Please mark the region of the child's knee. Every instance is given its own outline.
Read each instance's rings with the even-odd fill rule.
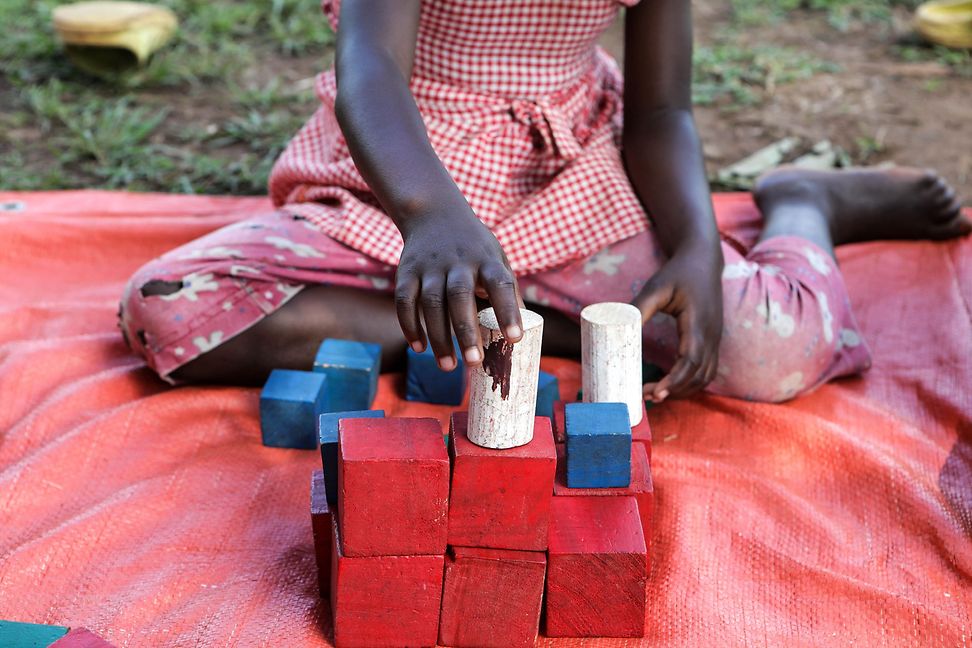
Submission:
[[[710,392],[753,401],[775,403],[787,401],[815,387],[834,360],[834,350],[824,345],[814,345],[808,346],[796,344],[753,326],[752,328],[741,328],[724,336],[720,349],[718,376],[710,387]]]
[[[174,294],[183,288],[183,279],[172,273],[159,258],[142,266],[131,276],[126,284],[119,304],[118,323],[125,341],[132,350],[146,358],[150,357],[150,347],[163,336],[163,329],[172,317],[164,297]]]

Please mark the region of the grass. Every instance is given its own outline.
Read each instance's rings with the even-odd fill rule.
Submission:
[[[723,43],[710,47],[700,47],[696,49],[693,95],[694,102],[699,105],[710,105],[729,98],[731,106],[742,107],[758,103],[766,92],[771,92],[776,85],[808,78],[819,72],[826,71],[831,72],[837,69],[834,65],[819,60],[798,50],[771,46],[761,46],[750,48],[730,43]]]
[[[180,16],[180,30],[175,40],[135,74],[106,80],[93,79],[75,70],[64,57],[51,29],[50,11],[64,0],[0,0],[0,23],[7,27],[0,43],[0,187],[7,189],[101,188],[209,193],[262,194],[274,159],[318,104],[307,82],[295,83],[295,74],[276,74],[299,67],[302,80],[325,65],[334,38],[319,10],[319,0],[159,0]],[[694,98],[699,105],[716,105],[729,110],[760,104],[781,84],[796,82],[837,68],[798,49],[766,45],[750,46],[745,39],[747,26],[779,23],[797,12],[821,12],[836,29],[846,30],[858,25],[889,24],[894,11],[914,7],[920,0],[727,0],[733,11],[733,28],[696,50]],[[962,75],[972,76],[972,54],[944,49],[900,44],[893,52],[905,61],[939,61]],[[861,140],[858,147],[870,156],[880,152],[873,142]]]
[[[956,50],[937,45],[930,46],[924,45],[905,44],[897,47],[897,55],[904,61],[914,62],[933,61],[950,68],[956,75],[972,79],[972,50]]]
[[[63,56],[51,29],[50,12],[59,3],[48,0],[0,0],[0,21],[8,27],[0,49],[0,151],[0,186],[6,189],[39,189],[93,187],[190,192],[263,194],[272,162],[317,104],[306,83],[299,90],[278,80],[259,86],[252,79],[254,66],[285,65],[293,57],[321,57],[321,68],[333,38],[316,0],[160,0],[180,15],[180,32],[175,40],[138,73],[112,79],[94,79],[74,70]]]
[[[923,0],[730,0],[735,19],[744,25],[765,24],[778,22],[784,19],[792,12],[798,10],[806,10],[825,14],[830,24],[838,30],[845,31],[856,25],[890,23],[896,6],[914,10]]]

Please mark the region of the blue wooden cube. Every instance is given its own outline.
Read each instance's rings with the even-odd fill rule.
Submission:
[[[453,339],[458,365],[452,372],[444,372],[439,368],[430,345],[421,353],[416,353],[410,347],[407,352],[406,389],[405,400],[455,406],[462,403],[467,387],[467,374],[457,341]]]
[[[339,426],[340,421],[346,419],[375,418],[384,418],[385,414],[383,410],[364,410],[360,411],[333,412],[321,414],[318,418],[318,425],[317,430],[321,453],[327,500],[332,507],[337,505],[338,438]]]
[[[617,488],[630,486],[631,470],[630,458],[632,440],[630,422],[627,406],[622,403],[571,403],[566,405],[565,414],[567,465],[567,487],[572,488]]]
[[[540,371],[539,376],[536,406],[536,416],[552,417],[553,413],[554,403],[560,399],[559,382],[556,376],[542,371]]]
[[[336,339],[326,339],[320,346],[315,358],[313,370],[327,376],[328,404],[331,411],[345,411],[366,410],[370,408],[375,398],[380,370],[381,346],[377,344]]]
[[[263,444],[267,446],[306,449],[315,449],[317,444],[316,432],[316,422],[319,415],[327,410],[327,377],[320,373],[277,369],[272,372],[260,395],[260,413]]]

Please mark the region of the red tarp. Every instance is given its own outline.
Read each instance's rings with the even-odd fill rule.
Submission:
[[[322,646],[330,633],[329,606],[318,599],[308,508],[310,473],[320,462],[316,452],[264,448],[260,443],[257,389],[165,387],[127,350],[115,326],[116,302],[126,279],[142,262],[219,226],[269,207],[266,200],[74,192],[0,195],[0,203],[20,202],[22,210],[0,212],[0,618],[88,627],[118,646]],[[656,506],[647,644],[674,646],[969,645],[972,635],[972,306],[972,240],[948,243],[881,244],[846,248],[840,255],[856,312],[876,359],[867,378],[840,381],[783,407],[708,397],[653,409]],[[756,216],[747,196],[720,196],[721,221],[751,237]],[[445,409],[404,403],[396,397],[396,377],[385,376],[376,406],[398,415],[449,415]],[[580,381],[576,363],[545,360],[569,395]],[[638,646],[642,641],[603,640],[583,645]]]

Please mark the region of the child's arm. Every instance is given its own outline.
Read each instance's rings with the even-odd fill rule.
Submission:
[[[691,7],[687,0],[649,0],[628,9],[626,21],[623,153],[630,181],[652,219],[658,238],[670,259],[646,285],[635,301],[647,319],[659,311],[676,317],[679,334],[679,357],[670,373],[656,384],[646,386],[646,396],[658,401],[670,396],[683,396],[700,389],[715,379],[722,328],[721,276],[723,261],[700,144],[691,107],[692,45]]]
[[[455,368],[450,321],[468,363],[477,364],[482,358],[475,294],[488,295],[507,338],[517,342],[522,334],[515,278],[495,237],[477,218],[433,150],[423,122],[409,87],[419,18],[420,0],[343,0],[338,33],[336,67],[337,82],[336,115],[357,167],[382,205],[401,231],[404,241],[395,294],[399,320],[406,338],[416,351],[424,348],[425,335],[418,312],[421,307],[431,345],[443,369]]]

